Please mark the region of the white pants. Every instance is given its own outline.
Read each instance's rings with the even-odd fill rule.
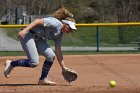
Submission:
[[[26,54],[28,59],[31,60],[32,63],[30,64],[33,66],[37,66],[39,63],[39,54],[44,56],[45,57],[47,61],[49,61],[53,62],[55,57],[55,53],[53,51],[47,43],[46,40],[41,40],[43,39],[37,40],[35,40],[33,34],[29,32],[28,32],[24,38],[20,38],[20,41],[23,49]]]

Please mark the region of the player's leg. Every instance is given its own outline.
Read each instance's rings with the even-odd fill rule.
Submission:
[[[12,69],[15,67],[19,66],[22,67],[35,67],[39,64],[39,60],[38,53],[36,48],[36,44],[35,44],[34,40],[30,34],[27,34],[24,39],[20,39],[22,47],[23,47],[24,51],[26,54],[28,58],[29,59],[22,59],[13,61],[7,60],[5,64],[4,75],[8,78]]]
[[[50,69],[52,66],[55,56],[55,54],[48,44],[47,45],[46,41],[40,40],[41,41],[37,42],[37,47],[39,54],[43,55],[46,59],[44,62],[42,69],[41,77],[40,78],[38,84],[44,84],[55,85],[55,82],[53,82],[47,79],[48,74],[50,70]]]

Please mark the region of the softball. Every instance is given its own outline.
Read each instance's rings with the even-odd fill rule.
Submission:
[[[109,83],[110,87],[115,87],[116,86],[116,82],[113,80],[112,79]]]

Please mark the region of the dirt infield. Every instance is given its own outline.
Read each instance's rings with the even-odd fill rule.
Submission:
[[[56,59],[51,70],[49,74],[49,79],[58,83],[58,85],[54,86],[38,85],[37,83],[40,76],[41,68],[44,58],[40,56],[40,63],[38,67],[34,68],[15,68],[12,72],[10,78],[5,78],[3,74],[4,64],[4,63],[6,59],[15,60],[15,59],[15,57],[0,57],[0,93],[140,93],[140,54],[100,54],[96,55],[65,55],[64,57],[65,63],[68,67],[76,69],[79,75],[78,79],[70,84],[66,83],[63,79],[62,75],[61,74],[61,69]],[[114,88],[109,87],[109,84],[108,84],[110,80],[114,80],[117,82],[117,86]],[[17,56],[16,59],[24,58],[26,57],[21,57]]]

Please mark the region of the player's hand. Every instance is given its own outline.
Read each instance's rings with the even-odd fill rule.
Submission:
[[[65,80],[69,83],[71,83],[71,82],[76,80],[78,76],[77,72],[76,71],[76,70],[68,68],[64,68],[66,69],[62,70],[62,74]]]
[[[24,38],[27,32],[25,30],[21,30],[18,34],[18,35],[20,38]]]

